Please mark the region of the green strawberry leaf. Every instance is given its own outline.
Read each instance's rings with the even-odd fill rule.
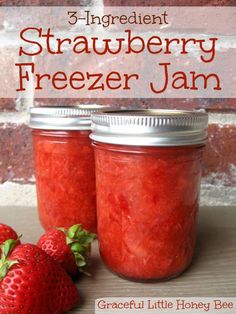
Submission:
[[[59,230],[63,231],[66,235],[66,241],[67,245],[69,245],[75,257],[76,264],[78,268],[79,271],[88,274],[85,270],[86,266],[87,268],[89,254],[90,250],[91,244],[96,237],[96,235],[87,231],[87,230],[83,229],[81,225],[77,224],[78,225],[74,225],[67,230],[60,228]]]
[[[73,239],[74,238],[76,237],[78,231],[79,232],[81,228],[81,225],[74,225],[68,229],[68,234],[67,232],[68,237]]]
[[[6,240],[3,244],[2,249],[3,254],[7,257],[12,250],[16,245],[16,241],[11,239]]]
[[[81,250],[81,245],[77,242],[76,242],[72,243],[72,245],[70,247],[73,252],[80,252]]]
[[[80,239],[81,243],[83,243],[85,245],[91,244],[96,237],[96,235],[91,233],[89,234],[90,233],[83,235]]]
[[[0,280],[2,280],[6,275],[9,269],[13,267],[14,265],[18,263],[18,261],[10,260],[8,258],[9,255],[18,243],[19,240],[14,241],[16,240],[8,239],[10,240],[6,240],[0,247],[2,252],[0,262]]]
[[[5,262],[1,267],[0,270],[0,280],[1,280],[6,276],[8,269],[7,265],[6,264]]]

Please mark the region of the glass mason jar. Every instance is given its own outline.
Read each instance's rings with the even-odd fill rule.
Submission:
[[[84,228],[92,232],[96,232],[96,206],[95,183],[94,154],[89,136],[91,127],[91,113],[102,109],[98,106],[77,106],[75,107],[49,107],[31,108],[30,126],[32,130],[36,183],[39,219],[45,230],[55,227],[69,227],[74,224],[82,224]]]
[[[117,111],[92,114],[92,132],[91,136],[95,150],[96,185],[97,193],[98,236],[101,257],[109,269],[121,276],[136,281],[165,280],[176,276],[183,272],[190,264],[193,256],[195,241],[199,191],[201,175],[202,154],[207,135],[206,131],[208,118],[206,113],[174,110],[133,110],[129,111]]]

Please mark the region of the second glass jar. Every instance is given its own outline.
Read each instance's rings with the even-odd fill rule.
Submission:
[[[99,107],[85,106],[75,107],[54,107],[32,108],[30,124],[32,128],[36,182],[39,218],[42,225],[46,230],[55,227],[69,227],[75,224],[81,224],[86,229],[92,232],[96,232],[97,227],[96,210],[96,203],[94,154],[89,136],[91,125],[91,113],[100,109]]]

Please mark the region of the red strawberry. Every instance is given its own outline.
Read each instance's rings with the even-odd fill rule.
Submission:
[[[29,244],[23,244],[16,246],[15,240],[7,240],[2,246],[2,254],[0,262],[0,314],[7,314],[61,314],[71,309],[77,304],[78,298],[78,291],[71,279],[61,267],[48,255],[35,245]]]
[[[0,244],[1,244],[6,241],[6,240],[11,239],[17,240],[18,239],[18,235],[17,234],[12,228],[7,225],[0,223]]]
[[[82,228],[81,225],[75,225],[67,230],[62,228],[50,230],[40,237],[37,245],[49,255],[59,262],[68,274],[73,277],[73,276],[77,275],[79,271],[85,273],[86,273],[86,268],[90,251],[91,244],[95,237],[95,234],[90,233]]]

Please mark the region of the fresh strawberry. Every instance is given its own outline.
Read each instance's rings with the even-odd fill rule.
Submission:
[[[0,223],[0,244],[1,244],[7,240],[10,239],[16,240],[18,239],[18,235],[17,234],[10,226]]]
[[[2,254],[0,262],[0,314],[7,314],[61,314],[73,308],[78,303],[78,291],[71,279],[61,267],[61,266],[37,246],[30,244],[22,244],[15,246],[17,241],[11,240],[7,240],[2,246]]]
[[[39,247],[61,264],[61,265],[69,275],[73,277],[79,273],[77,272],[82,272],[87,274],[86,269],[92,241],[95,239],[96,235],[82,229],[81,225],[74,225],[68,229],[60,228],[51,230],[42,235],[37,244]]]

